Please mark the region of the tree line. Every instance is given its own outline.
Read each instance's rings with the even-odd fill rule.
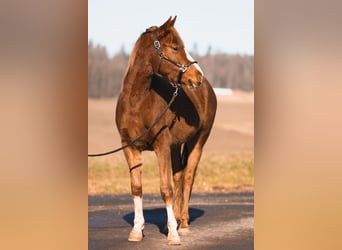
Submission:
[[[221,53],[210,54],[209,50],[206,55],[201,56],[196,53],[192,52],[192,56],[198,61],[206,76],[214,88],[215,87],[237,89],[248,91],[254,91],[254,57],[250,55],[232,55]],[[123,77],[128,63],[129,55],[125,52],[123,48],[117,53],[113,57],[109,57],[105,46],[95,45],[89,40],[88,47],[88,97],[93,98],[99,98],[114,97],[118,95],[120,91]]]

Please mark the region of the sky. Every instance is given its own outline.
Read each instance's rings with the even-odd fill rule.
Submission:
[[[212,53],[218,52],[232,54],[241,54],[254,55],[254,0],[169,0],[165,1],[147,0],[125,0],[121,1],[109,0],[88,0],[88,40],[90,40],[96,45],[98,44],[106,47],[110,56],[112,56],[123,48],[125,52],[130,53],[136,41],[142,32],[152,25],[161,26],[169,17],[177,15],[175,26],[181,37],[188,51],[192,51],[196,48],[197,52],[202,55],[207,53],[209,45]]]

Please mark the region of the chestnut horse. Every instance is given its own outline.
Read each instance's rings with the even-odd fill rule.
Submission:
[[[142,161],[141,152],[145,150],[154,150],[157,156],[160,174],[160,192],[166,206],[168,234],[167,243],[171,245],[180,245],[180,235],[186,235],[190,233],[188,223],[189,218],[188,205],[196,171],[202,152],[203,147],[208,137],[212,127],[217,107],[216,97],[210,85],[199,66],[185,49],[182,41],[174,26],[176,18],[170,17],[161,27],[153,26],[147,29],[138,39],[132,51],[124,78],[121,92],[117,102],[116,115],[116,124],[120,134],[125,156],[129,166],[131,188],[134,204],[134,225],[128,239],[130,241],[141,241],[143,237],[144,221],[142,199]],[[171,185],[171,174],[173,175],[174,192]]]

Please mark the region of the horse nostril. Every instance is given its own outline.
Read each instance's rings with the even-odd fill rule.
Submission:
[[[188,81],[188,88],[192,89],[197,87],[197,83],[196,83],[190,79]]]
[[[202,86],[201,85],[203,82],[203,76],[201,76],[199,77],[198,86]]]
[[[202,85],[203,79],[203,77],[199,78],[195,81],[194,81],[190,79],[188,81],[189,85],[187,86],[191,89],[193,89],[198,87]]]

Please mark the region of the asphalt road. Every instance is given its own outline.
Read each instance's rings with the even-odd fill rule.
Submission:
[[[166,216],[166,211],[160,195],[143,195],[144,206],[145,228],[143,241],[136,243],[128,242],[127,239],[133,223],[133,201],[130,195],[114,195],[92,196],[88,196],[88,250],[118,249],[122,250],[129,249],[207,249],[211,250],[224,249],[241,249],[245,250],[254,249],[254,192],[241,192],[243,193],[193,194],[190,201],[190,230],[191,232],[189,236],[181,236],[181,246],[168,246],[166,243],[166,235],[165,228],[167,219]]]

